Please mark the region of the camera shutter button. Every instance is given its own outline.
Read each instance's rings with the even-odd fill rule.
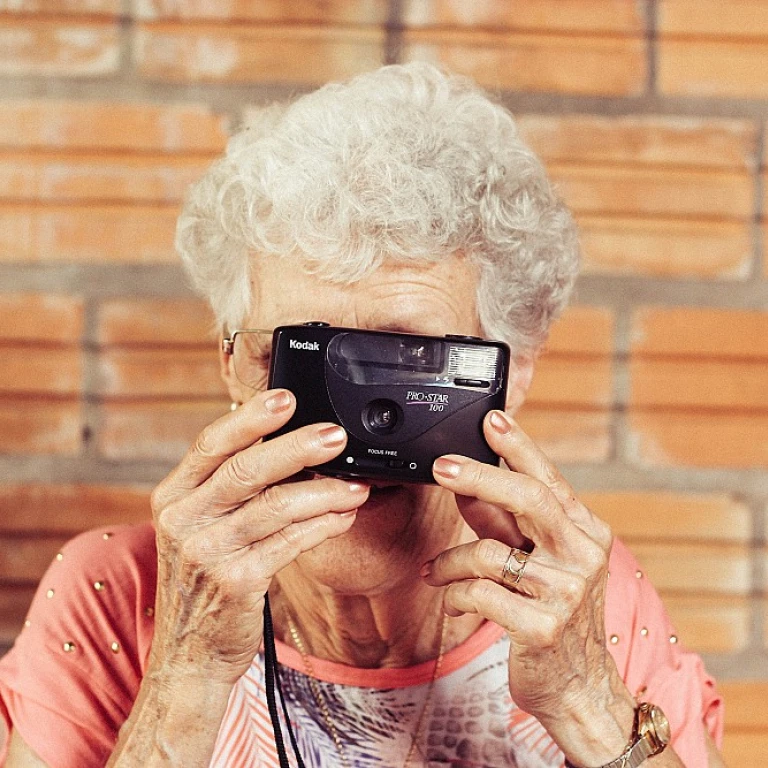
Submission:
[[[445,334],[445,338],[449,339],[458,340],[475,340],[480,341],[484,340],[481,337],[472,335],[450,334]]]
[[[311,321],[303,323],[304,326],[313,327],[329,327],[329,323],[322,321]]]

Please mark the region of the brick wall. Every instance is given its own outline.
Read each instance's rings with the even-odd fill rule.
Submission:
[[[768,746],[768,613],[766,609],[768,481],[768,278],[765,134],[768,115],[768,3],[763,0],[486,0],[470,3],[442,0],[262,0],[207,3],[197,0],[18,0],[0,4],[0,601],[0,646],[7,647],[19,631],[37,579],[66,537],[89,526],[146,518],[149,489],[169,470],[199,428],[226,409],[208,313],[185,287],[172,249],[173,225],[184,189],[222,148],[228,131],[249,106],[392,61],[428,59],[472,75],[501,97],[519,118],[522,132],[542,156],[580,222],[586,262],[573,307],[553,333],[521,418],[591,503],[629,543],[666,599],[682,641],[699,650],[722,681],[729,706],[725,752],[732,765],[762,766]]]

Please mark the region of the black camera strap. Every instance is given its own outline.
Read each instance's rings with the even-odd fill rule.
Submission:
[[[291,724],[280,680],[280,674],[275,645],[273,624],[268,595],[265,593],[264,612],[264,631],[263,635],[265,662],[265,677],[267,702],[274,733],[280,768],[290,768],[283,737],[276,700],[275,691],[279,694],[281,706],[290,740],[297,762],[298,768],[305,768]]]

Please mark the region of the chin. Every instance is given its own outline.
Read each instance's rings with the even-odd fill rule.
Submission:
[[[398,511],[412,514],[416,512],[416,501],[411,492],[413,487],[401,484],[381,482],[371,482],[368,500],[360,508],[359,512],[371,511],[383,506],[397,505]]]
[[[456,529],[457,520],[448,521],[448,517],[461,518],[453,502],[448,510],[443,503],[443,494],[448,493],[437,486],[386,483],[374,482],[369,499],[359,509],[356,521],[345,534],[329,540],[301,556],[302,565],[307,568],[312,579],[339,593],[348,595],[373,594],[390,589],[404,579],[418,579],[418,571],[425,560],[451,543],[443,537]]]

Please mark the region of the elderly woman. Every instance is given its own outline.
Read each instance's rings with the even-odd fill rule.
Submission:
[[[268,669],[262,652],[265,600],[268,589],[287,715],[306,766],[583,766],[721,766],[713,740],[721,738],[721,704],[698,658],[669,642],[670,626],[657,595],[607,525],[581,503],[565,478],[513,419],[528,388],[537,351],[570,292],[577,270],[577,242],[571,217],[553,193],[540,163],[519,138],[511,116],[467,81],[422,65],[386,68],[261,111],[194,189],[179,221],[178,243],[186,268],[217,314],[223,333],[314,321],[355,328],[504,339],[513,349],[506,408],[489,412],[482,425],[486,442],[503,461],[496,466],[452,453],[433,462],[434,484],[407,484],[322,476],[311,469],[343,453],[348,436],[336,423],[312,423],[265,441],[289,421],[298,405],[294,392],[267,388],[269,335],[240,333],[221,355],[222,374],[236,407],[204,430],[183,460],[152,494],[154,524],[90,532],[67,545],[43,579],[23,633],[0,667],[0,700],[10,731],[7,765],[85,768],[92,766],[277,766],[278,754],[265,692]]]

